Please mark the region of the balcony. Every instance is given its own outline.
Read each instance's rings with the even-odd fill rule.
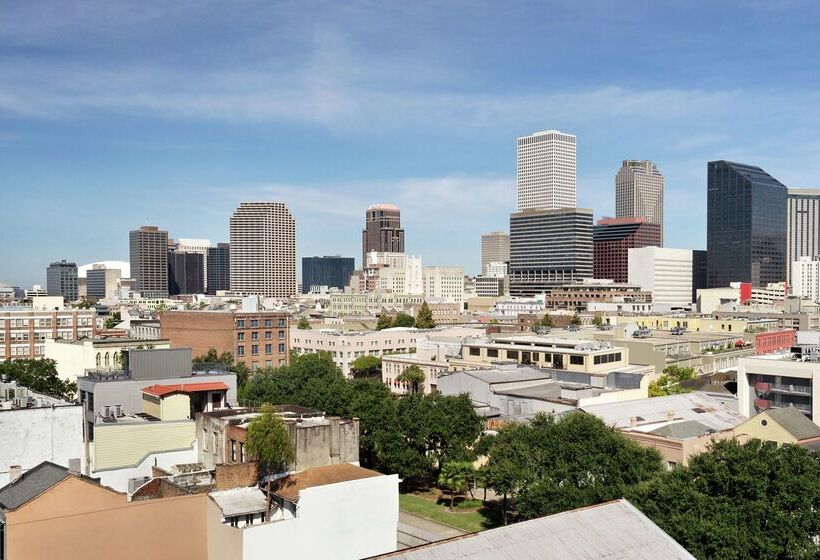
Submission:
[[[771,408],[771,403],[768,399],[757,398],[754,402],[755,411],[760,412]]]
[[[811,386],[807,385],[798,385],[790,384],[776,383],[774,384],[770,384],[769,391],[770,392],[791,394],[810,395],[811,393]]]

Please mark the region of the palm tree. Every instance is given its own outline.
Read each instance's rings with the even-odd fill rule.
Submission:
[[[398,375],[396,379],[401,382],[406,382],[411,384],[411,394],[418,394],[419,390],[419,385],[424,383],[425,377],[424,371],[417,365],[414,364],[407,367],[402,373]]]
[[[450,461],[443,464],[438,480],[439,486],[447,488],[450,493],[450,505],[449,509],[453,511],[455,493],[462,493],[467,487],[468,481],[473,471],[473,467],[471,463],[465,462]]]

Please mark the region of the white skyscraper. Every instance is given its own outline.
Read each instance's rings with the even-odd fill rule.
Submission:
[[[653,303],[672,306],[682,306],[692,303],[693,251],[688,249],[675,249],[650,246],[646,247],[628,249],[628,280],[629,284],[640,286],[643,290],[652,292]]]
[[[794,263],[802,257],[807,257],[811,260],[820,256],[820,190],[789,188],[787,192],[787,279],[793,284],[798,283],[793,270]]]
[[[243,202],[230,218],[230,291],[237,294],[285,298],[294,296],[297,292],[296,265],[296,232],[295,221],[288,209],[283,203],[273,202]]]
[[[645,218],[647,222],[660,225],[660,241],[663,246],[663,238],[664,178],[653,162],[646,160],[624,160],[616,176],[616,218]]]
[[[535,208],[546,209],[573,208],[577,206],[576,177],[576,136],[555,130],[547,130],[517,139],[517,201],[518,211]]]

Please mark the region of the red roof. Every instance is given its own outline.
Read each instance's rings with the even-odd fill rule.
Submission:
[[[224,382],[204,382],[202,383],[176,384],[174,385],[153,385],[143,388],[141,392],[160,397],[175,393],[189,393],[211,391],[229,390],[229,388]]]

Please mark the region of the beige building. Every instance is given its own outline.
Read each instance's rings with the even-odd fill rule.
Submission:
[[[0,362],[6,359],[45,358],[45,341],[61,339],[70,341],[93,337],[96,331],[95,323],[96,317],[96,310],[64,309],[62,305],[62,297],[57,297],[60,301],[58,308],[46,309],[39,305],[25,306],[0,307]]]
[[[762,411],[737,427],[735,431],[739,439],[757,439],[774,442],[779,445],[786,444],[813,446],[820,445],[820,426],[809,420],[807,416],[796,408],[787,406]]]
[[[143,226],[136,230],[129,231],[130,251],[130,271],[135,283],[134,287],[144,298],[168,297],[168,233],[155,226]]]
[[[498,231],[482,235],[481,246],[482,255],[481,266],[481,275],[488,275],[487,268],[490,263],[508,263],[510,259],[510,238],[509,233]]]
[[[624,160],[616,175],[615,181],[616,189],[616,217],[645,218],[647,222],[661,225],[661,247],[663,243],[664,203],[664,178],[653,162],[646,160]]]
[[[101,339],[63,340],[45,340],[44,358],[55,360],[57,372],[62,379],[73,381],[84,375],[90,370],[114,371],[127,369],[128,350],[136,348],[144,348],[149,345],[154,348],[171,348],[170,341],[163,339],[153,340],[149,342],[145,340],[113,337]]]
[[[424,296],[420,294],[416,295],[377,292],[359,293],[329,294],[330,302],[327,314],[339,316],[360,315],[377,315],[384,312],[391,314],[401,311],[407,311],[415,306],[420,306],[425,300]]]
[[[425,299],[429,300],[447,302],[453,302],[459,304],[463,304],[464,298],[464,272],[462,267],[424,267],[423,272],[424,293]]]

